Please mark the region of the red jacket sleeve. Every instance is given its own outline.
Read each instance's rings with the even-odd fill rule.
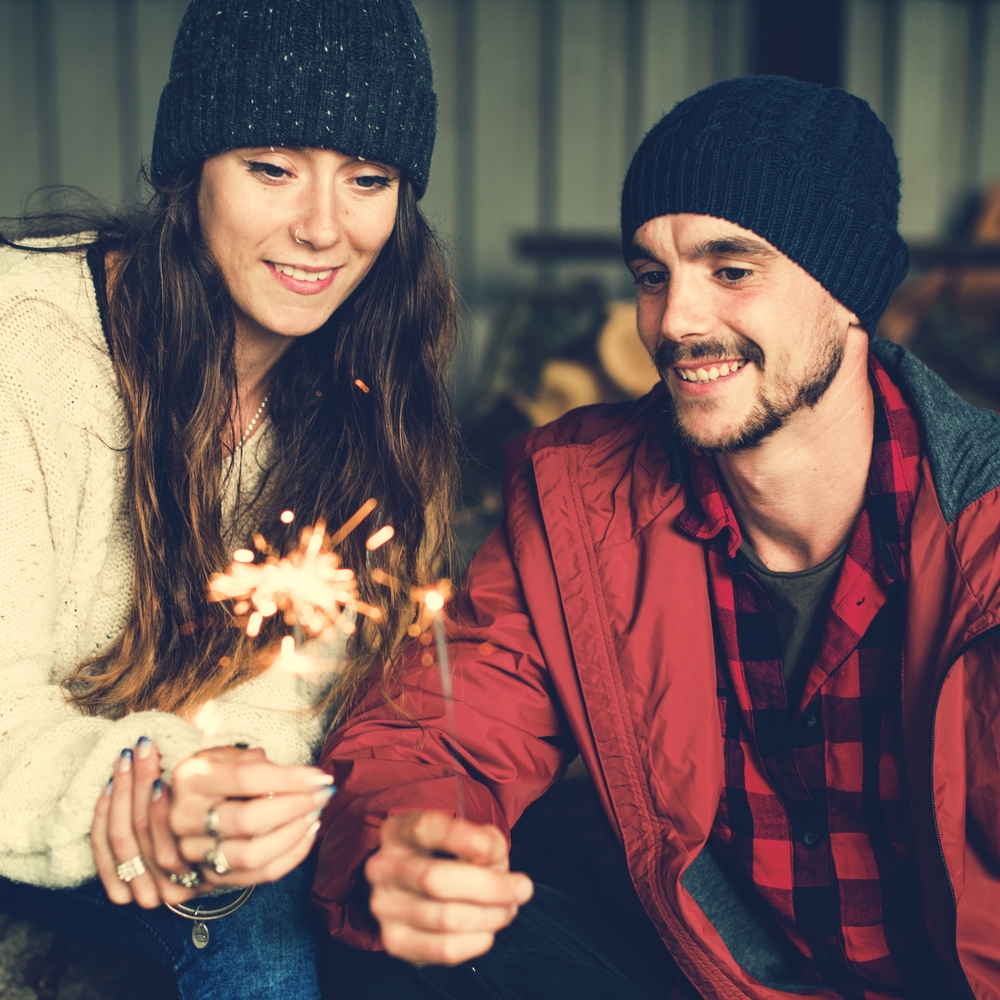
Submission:
[[[466,817],[474,822],[496,824],[506,835],[528,804],[549,788],[564,768],[571,739],[561,716],[509,551],[503,525],[488,538],[472,562],[448,632],[455,701],[457,746],[448,734],[435,649],[412,641],[402,654],[401,715],[375,689],[325,745],[320,765],[335,776],[338,792],[327,808],[320,834],[318,869],[312,899],[321,907],[330,933],[351,945],[375,950],[381,947],[376,928],[351,896],[360,870],[367,857],[378,847],[378,829],[387,815],[414,809],[436,809],[457,814],[457,780],[461,781]],[[421,661],[427,652],[434,658],[429,666]]]

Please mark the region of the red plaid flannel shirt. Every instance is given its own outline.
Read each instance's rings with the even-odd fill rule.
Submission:
[[[725,776],[713,838],[728,863],[747,876],[803,959],[804,972],[828,983],[845,997],[877,998],[950,995],[952,985],[925,932],[917,869],[911,853],[901,757],[901,660],[905,615],[908,539],[920,458],[920,434],[912,412],[877,360],[870,356],[869,369],[875,402],[875,430],[867,499],[854,528],[828,614],[818,657],[810,672],[797,713],[789,714],[777,624],[767,597],[740,552],[741,532],[710,455],[691,455],[691,499],[679,522],[684,531],[706,542],[718,648],[718,696],[725,751]]]

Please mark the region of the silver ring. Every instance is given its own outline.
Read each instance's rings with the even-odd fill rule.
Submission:
[[[306,242],[301,240],[298,237],[298,233],[302,228],[300,225],[296,230],[294,234],[294,238],[296,243],[302,245]]]
[[[141,854],[117,865],[117,874],[119,879],[127,884],[147,871],[147,867]]]
[[[216,807],[211,807],[206,813],[204,823],[205,834],[217,840],[220,839],[219,822],[219,817]]]
[[[221,842],[216,842],[215,846],[206,852],[203,863],[212,867],[216,874],[223,875],[230,873],[233,869],[226,859],[222,849]]]
[[[202,880],[198,873],[194,871],[189,871],[179,875],[174,873],[169,874],[169,881],[175,885],[179,885],[186,889],[192,889],[200,886]]]

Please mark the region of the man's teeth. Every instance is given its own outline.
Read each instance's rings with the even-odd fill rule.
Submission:
[[[708,368],[700,367],[694,370],[686,368],[677,368],[676,370],[682,379],[691,382],[705,382],[712,381],[735,372],[745,365],[746,361],[734,361],[716,366],[712,366]]]
[[[298,280],[303,280],[309,282],[313,282],[326,279],[332,274],[333,268],[324,271],[312,272],[308,272],[300,268],[296,268],[290,265],[276,263],[273,265],[276,271],[292,277]]]

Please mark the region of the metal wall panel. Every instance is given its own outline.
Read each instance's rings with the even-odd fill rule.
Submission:
[[[59,178],[61,182],[79,185],[98,198],[112,200],[119,198],[122,191],[122,111],[116,24],[115,0],[54,0],[52,34],[55,73],[56,127],[59,140]]]
[[[557,55],[558,67],[554,154],[556,178],[554,224],[561,228],[614,229],[618,222],[619,192],[633,141],[626,133],[627,43],[625,4],[614,0],[565,0],[560,4],[561,26]]]
[[[19,212],[23,195],[39,183],[44,174],[40,128],[42,117],[39,106],[38,83],[39,72],[34,42],[35,20],[32,0],[0,0],[0,215]]]
[[[967,123],[966,114],[968,100],[966,71],[969,43],[969,6],[962,4],[944,4],[931,0],[910,0],[903,8],[901,21],[898,113],[896,142],[903,180],[900,227],[912,237],[929,238],[942,231],[962,190]]]
[[[978,161],[976,167],[975,184],[980,185],[987,182],[1000,180],[1000,3],[992,2],[987,6],[983,31],[984,57],[983,63],[982,92],[979,123]]]

